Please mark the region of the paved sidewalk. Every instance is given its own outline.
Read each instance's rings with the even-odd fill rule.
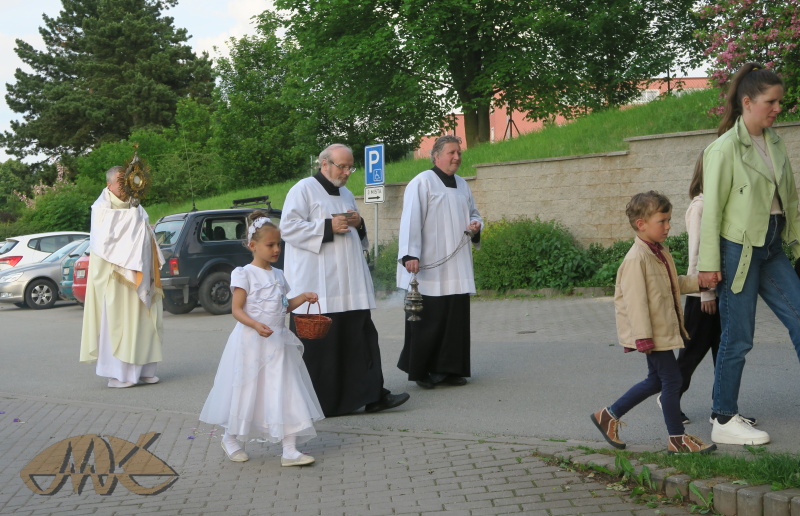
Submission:
[[[350,515],[492,515],[501,514],[564,515],[598,513],[619,515],[688,514],[680,508],[664,507],[657,513],[577,473],[562,470],[530,455],[536,449],[558,450],[574,444],[529,439],[483,438],[467,435],[339,428],[324,421],[319,427],[319,437],[302,448],[317,458],[317,463],[307,467],[280,467],[277,445],[251,443],[246,447],[252,459],[245,463],[233,463],[224,458],[217,430],[197,422],[196,415],[165,411],[128,409],[108,405],[5,394],[0,396],[0,512],[18,515],[141,515]],[[63,465],[65,446],[53,457],[65,471],[78,471],[78,475],[63,476],[63,487],[50,495],[35,494],[21,479],[19,472],[44,450],[66,439],[90,433],[135,442],[148,431],[162,434],[146,450],[175,470],[178,479],[162,493],[150,495],[133,494],[121,481],[109,494],[99,496],[93,477],[81,474],[81,457],[77,448],[72,449],[72,459]],[[158,486],[170,476],[131,476],[144,487]],[[46,491],[54,483],[55,475],[36,476],[40,489]],[[88,464],[100,464],[97,443]],[[125,466],[113,472],[125,475]],[[124,460],[115,454],[112,463]]]
[[[316,426],[319,436],[302,449],[318,458],[317,465],[301,468],[280,468],[279,446],[256,443],[248,445],[251,461],[237,465],[224,458],[215,429],[198,423],[197,416],[211,386],[221,350],[233,324],[231,317],[213,317],[199,309],[183,316],[166,315],[164,361],[159,367],[160,385],[108,390],[90,367],[77,361],[82,309],[67,303],[45,312],[0,306],[2,369],[0,385],[0,514],[55,514],[261,514],[368,515],[401,514],[656,514],[584,476],[548,465],[530,454],[558,455],[580,446],[607,448],[587,416],[613,400],[645,375],[645,365],[638,354],[623,354],[616,342],[611,298],[580,298],[476,300],[472,303],[472,376],[467,386],[422,390],[395,367],[403,341],[402,298],[381,299],[373,317],[380,334],[385,386],[394,392],[408,391],[412,398],[400,408],[376,414],[358,414],[324,420]],[[755,348],[748,356],[740,399],[741,412],[756,417],[772,437],[769,451],[800,453],[800,387],[797,357],[784,329],[767,308],[758,305]],[[655,403],[644,403],[627,415],[622,437],[633,451],[665,449],[664,419]],[[681,406],[694,422],[686,430],[708,440],[712,371],[709,357],[697,371]],[[54,471],[74,467],[79,474],[58,477],[64,484],[51,486]],[[51,495],[35,494],[19,474],[51,472],[51,476],[26,477],[33,488]],[[171,481],[175,482],[158,494],[134,494]],[[175,473],[146,477],[154,465]],[[742,453],[742,447],[720,446],[719,453]],[[93,477],[80,474],[82,466],[98,466]],[[660,513],[686,514],[682,508],[660,507]],[[36,328],[36,339],[30,338],[30,328]],[[112,492],[109,479],[118,479]]]

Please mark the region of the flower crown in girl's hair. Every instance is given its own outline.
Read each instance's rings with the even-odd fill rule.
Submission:
[[[248,243],[251,241],[257,230],[261,228],[265,223],[271,225],[272,225],[271,221],[266,217],[260,217],[254,220],[248,229],[248,240],[247,238]]]

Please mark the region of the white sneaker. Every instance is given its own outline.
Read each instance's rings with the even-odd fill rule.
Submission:
[[[723,444],[746,445],[759,445],[771,442],[768,433],[754,428],[746,422],[737,414],[730,419],[727,424],[720,424],[715,418],[713,421],[713,426],[711,434],[711,440],[716,443]]]

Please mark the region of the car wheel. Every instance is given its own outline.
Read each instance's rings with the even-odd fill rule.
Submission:
[[[212,273],[203,280],[200,285],[198,294],[200,303],[207,312],[214,315],[219,315],[231,313],[232,294],[230,288],[230,283],[231,277],[229,272],[223,272],[221,271]]]
[[[163,309],[170,313],[177,315],[185,314],[190,312],[198,305],[197,297],[191,294],[187,303],[183,303],[183,295],[178,296],[165,296],[163,300]]]
[[[25,291],[25,298],[27,306],[33,309],[48,309],[53,307],[58,298],[58,290],[53,282],[45,279],[35,279],[27,287]]]

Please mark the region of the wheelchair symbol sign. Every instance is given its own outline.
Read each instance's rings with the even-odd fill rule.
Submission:
[[[384,144],[377,144],[365,147],[365,186],[375,186],[384,184]]]

